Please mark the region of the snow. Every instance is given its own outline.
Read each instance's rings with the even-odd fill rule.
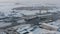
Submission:
[[[33,34],[33,32],[28,33],[31,34]]]
[[[15,3],[0,3],[0,12],[4,12],[6,15],[7,16],[12,10],[10,9],[17,7],[26,6],[24,5],[15,5]]]
[[[27,15],[36,15],[34,14],[39,13],[39,10],[35,10],[31,11],[27,10],[15,10],[18,12],[21,14],[21,13]]]
[[[34,32],[33,30],[33,34],[49,34],[47,33],[52,34],[58,34],[56,33],[60,34],[60,32],[55,31],[51,31],[39,28],[37,28]]]
[[[20,7],[24,5],[15,5],[12,3],[13,4],[9,3],[0,3],[0,11],[5,13],[7,17],[8,13],[9,15],[11,10],[12,11],[11,9],[16,7]],[[39,28],[38,27],[35,31],[28,33],[30,34],[34,33],[32,34],[46,34],[50,33],[51,34],[56,34],[54,33],[59,34],[60,34],[60,32],[56,31],[51,31]],[[35,13],[39,13],[38,9],[37,11],[29,11],[23,10],[19,12],[18,16],[21,16],[20,12],[21,13],[22,13],[26,15],[34,15]],[[57,21],[49,23],[50,24],[54,24],[52,25],[56,26],[60,27],[60,20],[57,20]],[[11,25],[11,23],[1,23],[0,21],[0,27],[3,27]],[[52,11],[50,12],[57,12],[54,10]],[[1,34],[1,31],[0,33]]]
[[[3,27],[5,27],[11,25],[11,23],[5,23],[1,22],[3,23],[0,22],[0,28]]]
[[[60,19],[58,20],[53,22],[47,23],[51,25],[52,23],[52,25],[60,27]]]

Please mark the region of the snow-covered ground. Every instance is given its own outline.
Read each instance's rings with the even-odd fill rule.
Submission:
[[[22,5],[15,5],[14,3],[10,4],[12,3],[0,3],[0,11],[5,13],[6,15],[9,14],[12,8],[24,6]],[[60,34],[60,32],[56,31],[51,31],[39,28],[37,28],[34,32],[33,30],[33,34]],[[23,13],[27,15],[35,14],[36,12],[37,11],[33,12],[30,12],[29,10],[29,12],[24,10],[19,13]],[[57,21],[49,23],[50,24],[52,24],[56,26],[60,27],[60,20],[57,20]],[[4,27],[12,24],[10,23],[0,23],[0,27]],[[55,11],[54,9],[53,11]],[[19,16],[21,16],[20,14]],[[51,10],[51,12],[52,12],[52,11]]]
[[[57,20],[53,22],[49,23],[49,24],[60,27],[60,19],[58,20]]]
[[[11,25],[11,23],[8,23],[0,22],[0,28],[3,27],[5,27]]]
[[[58,31],[52,31],[44,29],[38,28],[34,31],[33,32],[34,34],[60,34],[60,32]],[[60,20],[57,20],[57,21],[49,23],[50,24],[54,25],[55,26],[60,27]],[[35,33],[35,32],[36,32],[37,33]]]
[[[15,3],[0,3],[0,12],[4,12],[6,15],[10,13],[12,10],[10,9],[14,8],[24,6],[26,5],[15,5]]]
[[[33,34],[60,34],[60,32],[55,31],[51,31],[39,28],[37,28],[34,32],[33,30]]]
[[[21,7],[28,6],[26,5],[17,5],[14,3],[0,3],[0,11],[5,13],[6,15],[9,14],[11,14],[9,13],[13,10],[11,10],[12,8]],[[38,11],[32,12],[28,11],[30,12],[24,10],[19,13],[22,13],[27,14],[27,15],[29,14],[33,14],[37,12]],[[52,10],[48,10],[51,12],[56,12],[56,8],[55,10],[50,11]],[[59,10],[59,9],[58,8],[58,10]]]

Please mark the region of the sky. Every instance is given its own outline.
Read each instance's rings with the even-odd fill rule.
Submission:
[[[60,4],[60,0],[0,0],[0,3],[8,2],[12,3],[13,2],[18,2],[24,4],[35,4],[33,3],[37,4],[41,3],[42,4],[49,4],[47,3],[52,4]]]

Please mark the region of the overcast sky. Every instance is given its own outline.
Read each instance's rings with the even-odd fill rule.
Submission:
[[[16,3],[17,2],[18,3],[30,5],[33,4],[55,4],[53,5],[57,4],[55,5],[60,5],[60,0],[0,0],[0,3],[8,3],[6,2],[12,3]]]
[[[49,3],[60,4],[60,0],[0,0],[0,2],[15,2],[26,3]]]

